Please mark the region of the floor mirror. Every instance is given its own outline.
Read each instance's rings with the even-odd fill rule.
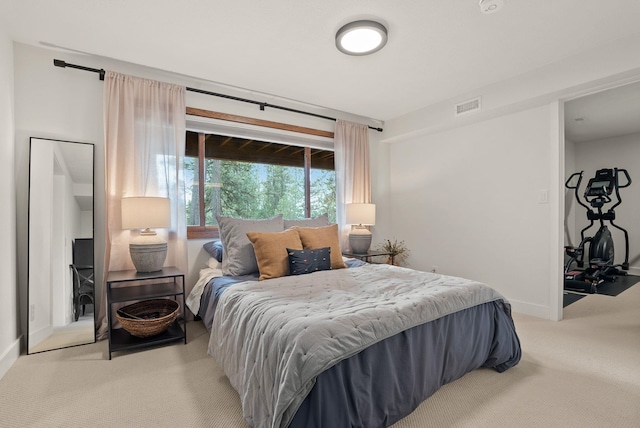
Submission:
[[[30,142],[29,160],[28,295],[28,321],[27,350],[29,354],[91,343],[96,341],[95,326],[94,227],[94,148],[92,144],[31,137]]]

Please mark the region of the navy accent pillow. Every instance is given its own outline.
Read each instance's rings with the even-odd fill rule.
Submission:
[[[217,239],[218,240],[211,241],[204,244],[203,247],[207,253],[221,263],[223,255],[223,248],[221,240]]]
[[[323,247],[325,248],[297,250],[287,248],[290,275],[298,275],[312,273],[318,271],[327,270],[331,270],[331,260],[330,255],[331,251],[331,247]]]

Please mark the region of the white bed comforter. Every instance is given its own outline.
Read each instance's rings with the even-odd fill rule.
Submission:
[[[186,302],[187,306],[195,316],[198,314],[200,306],[200,301],[206,285],[213,278],[222,276],[221,265],[218,261],[211,257],[208,262],[208,267],[200,270],[198,280],[187,297]]]
[[[313,386],[318,374],[344,359],[379,341],[405,330],[455,312],[494,300],[505,300],[498,292],[483,284],[469,280],[386,265],[369,264],[358,268],[334,270],[233,285],[222,294],[215,315],[209,343],[209,352],[223,368],[233,387],[239,392],[246,421],[253,427],[283,427],[287,425]]]

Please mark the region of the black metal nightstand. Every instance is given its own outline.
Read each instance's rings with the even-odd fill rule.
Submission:
[[[146,347],[177,341],[182,341],[186,344],[185,288],[185,275],[175,267],[166,267],[159,271],[148,273],[139,273],[135,270],[117,271],[109,271],[106,283],[107,288],[109,360],[113,352]],[[112,329],[112,305],[116,303],[157,298],[172,298],[176,299],[181,296],[182,317],[183,321],[182,328],[177,318],[166,332],[147,338],[139,338],[131,335],[122,328]]]
[[[369,251],[366,253],[362,253],[342,252],[342,255],[346,257],[356,258],[369,263],[372,263],[371,260],[372,257],[381,256],[388,256],[391,260],[390,264],[394,265],[394,255],[392,252],[382,251]]]

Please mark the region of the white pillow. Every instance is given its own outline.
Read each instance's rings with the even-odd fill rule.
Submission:
[[[216,259],[212,257],[210,257],[208,261],[207,266],[212,269],[221,269],[221,263]]]

